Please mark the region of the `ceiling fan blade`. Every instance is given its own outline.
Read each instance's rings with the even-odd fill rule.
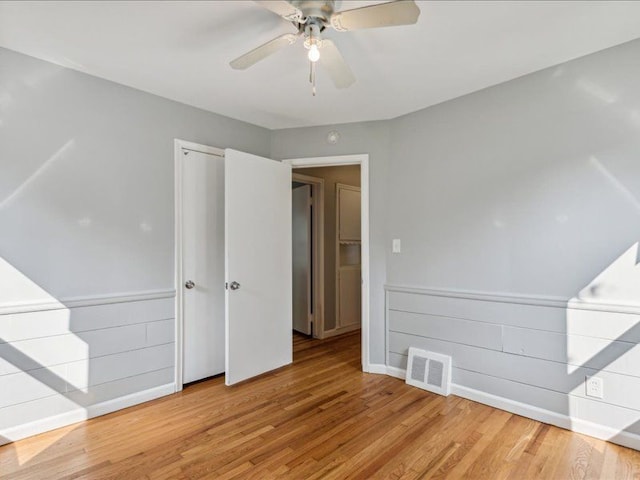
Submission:
[[[336,87],[340,89],[346,88],[353,84],[356,79],[350,68],[345,61],[335,44],[330,39],[323,39],[321,48],[320,63],[324,69],[326,69]]]
[[[298,34],[289,33],[280,36],[254,49],[230,62],[230,66],[235,69],[242,70],[246,69],[263,59],[275,53],[283,48],[296,42],[299,36]]]
[[[273,12],[287,20],[292,21],[299,21],[303,15],[301,11],[296,7],[291,4],[287,1],[283,0],[262,0],[260,1],[255,1],[256,4]]]
[[[420,9],[413,0],[400,0],[391,2],[358,8],[335,13],[331,18],[331,24],[333,28],[339,31],[347,31],[370,28],[415,24],[420,14]]]

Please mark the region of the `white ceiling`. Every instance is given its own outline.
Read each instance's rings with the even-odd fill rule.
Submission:
[[[295,31],[292,25],[249,1],[169,2],[138,2],[48,2],[0,2],[0,45],[26,54],[217,113],[273,129],[392,118],[550,66],[640,37],[640,2],[584,1],[472,1],[468,2],[418,1],[422,13],[417,25],[350,32],[329,32],[358,79],[351,88],[337,91],[320,70],[317,97],[312,97],[308,80],[308,65],[301,41],[244,71],[231,70],[228,61],[280,34]],[[340,10],[382,2],[344,1]]]

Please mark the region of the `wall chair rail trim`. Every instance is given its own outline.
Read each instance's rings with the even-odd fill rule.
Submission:
[[[466,299],[480,301],[517,304],[557,308],[611,312],[616,313],[640,314],[640,304],[631,302],[619,302],[615,303],[590,299],[583,299],[504,293],[492,293],[480,291],[471,291],[452,289],[441,289],[402,285],[385,284],[384,288],[386,292],[406,293],[419,295]]]
[[[133,292],[128,292],[112,294],[80,297],[62,298],[58,300],[15,302],[0,303],[0,315],[3,315],[41,311],[58,310],[72,308],[95,306],[101,305],[162,299],[175,297],[176,292],[173,288],[166,290],[156,290]]]

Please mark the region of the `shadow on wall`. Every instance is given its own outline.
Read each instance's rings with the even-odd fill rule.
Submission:
[[[555,331],[548,324],[524,328],[505,325],[503,329],[502,349],[504,353],[502,360],[513,364],[506,376],[509,380],[534,386],[531,395],[540,395],[557,408],[557,412],[569,417],[569,423],[562,425],[578,431],[589,432],[619,443],[628,444],[627,434],[640,435],[640,310],[638,306],[640,279],[640,265],[637,260],[639,244],[635,243],[567,303],[564,309],[564,324]],[[593,377],[603,383],[594,391],[586,387]],[[535,307],[540,317],[557,308]],[[530,357],[534,362],[522,357]]]
[[[47,119],[47,109],[50,105],[44,85],[54,80],[64,70],[47,68],[24,71],[21,82],[3,78],[0,84],[0,108],[3,143],[3,172],[8,173],[0,178],[0,223],[7,234],[0,239],[0,393],[0,446],[16,440],[16,429],[41,419],[90,405],[92,400],[87,387],[91,384],[89,360],[92,355],[90,343],[73,332],[72,311],[42,287],[56,278],[49,266],[54,260],[44,243],[48,241],[46,234],[53,235],[62,228],[60,215],[49,215],[60,200],[71,200],[67,182],[58,183],[59,177],[78,167],[80,159],[74,157],[77,143],[63,121],[51,123],[48,128],[50,135],[26,145],[13,140],[23,127],[29,132],[38,127],[33,124],[34,119]],[[35,455],[42,449],[36,446],[33,453],[19,458],[14,444],[0,447],[0,471],[10,471]],[[26,116],[18,106],[26,106]],[[73,245],[65,244],[64,248],[73,249]],[[57,112],[58,116],[64,117],[64,112]]]
[[[638,313],[638,301],[640,297],[640,282],[639,243],[636,242],[569,301],[566,313],[566,345],[559,351],[564,353],[570,384],[570,399],[568,411],[571,418],[589,422],[606,424],[611,430],[608,439],[616,441],[624,431],[640,435],[640,356],[640,317]],[[591,391],[587,386],[591,377],[603,383]]]
[[[66,410],[73,410],[90,403],[86,389],[89,382],[89,365],[87,360],[90,356],[89,345],[70,331],[70,310],[11,265],[0,256],[0,285],[3,297],[0,301],[0,306],[24,304],[27,308],[34,304],[47,305],[48,310],[36,312],[0,314],[0,389],[3,393],[0,399],[0,444],[16,441],[15,430],[37,420],[60,412],[60,403],[66,404]],[[38,453],[19,457],[15,445],[0,446],[0,463],[5,471],[14,471]],[[58,397],[55,411],[48,412],[47,398]],[[40,444],[33,452],[40,452],[48,447]],[[69,394],[73,392],[73,399]]]
[[[146,294],[171,271],[171,263],[161,259],[172,258],[172,219],[157,213],[167,210],[152,196],[138,193],[165,187],[157,174],[150,175],[147,166],[133,159],[158,158],[152,155],[142,155],[139,149],[150,144],[146,140],[114,153],[104,142],[110,138],[128,138],[130,128],[109,112],[93,115],[106,100],[80,89],[74,101],[84,100],[82,108],[57,108],[65,103],[60,93],[74,90],[83,80],[65,69],[43,63],[41,68],[29,60],[13,62],[13,53],[0,49],[0,58],[15,67],[9,75],[0,75],[0,287],[0,445],[51,427],[48,421],[62,414],[69,421],[79,421],[98,411],[94,406],[173,382],[173,298],[159,296],[160,299],[133,301],[136,294]],[[69,428],[48,433],[30,450],[38,451]],[[7,455],[19,447],[9,445],[0,448],[0,478],[6,470]],[[13,462],[18,466],[35,454],[22,454]],[[35,140],[24,141],[25,132],[37,133]]]

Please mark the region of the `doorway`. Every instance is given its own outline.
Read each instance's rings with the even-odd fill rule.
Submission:
[[[320,177],[316,173],[315,169],[326,167],[359,166],[360,208],[360,235],[358,248],[360,264],[357,273],[350,276],[355,278],[355,282],[349,282],[353,291],[353,283],[360,292],[360,303],[359,307],[361,336],[361,359],[363,371],[370,372],[369,351],[369,273],[370,269],[369,254],[369,188],[368,155],[364,154],[342,156],[287,159],[282,161],[292,166],[294,173]],[[328,323],[329,329],[324,326],[324,331],[333,331],[334,335],[358,328],[351,325],[344,329]],[[325,202],[330,194],[337,197],[337,191],[329,192],[325,187]],[[315,312],[322,311],[324,319],[328,320],[327,308],[321,308]],[[353,258],[353,249],[350,249],[351,258]],[[334,259],[334,265],[338,265],[338,260]],[[332,320],[336,319],[338,315],[333,315]],[[338,243],[337,236],[333,241]],[[326,257],[323,265],[327,265]]]
[[[320,339],[361,329],[361,250],[360,165],[343,165],[293,170],[292,196],[293,268],[293,330]]]
[[[224,158],[225,226],[225,239],[224,244],[226,269],[224,281],[228,287],[225,291],[225,376],[228,385],[247,379],[291,362],[292,332],[291,237],[291,167],[306,168],[326,166],[359,165],[362,191],[361,228],[361,321],[362,367],[365,372],[370,372],[369,351],[369,248],[368,195],[368,155],[356,155],[286,160],[279,162],[229,149],[224,151],[187,142],[176,140],[176,325],[176,391],[183,388],[183,320],[184,294],[191,291],[187,288],[188,279],[183,274],[181,251],[183,239],[182,225],[181,158],[183,147],[192,151],[219,155]],[[248,180],[259,198],[263,199],[258,208],[245,195]],[[260,249],[256,248],[255,233],[260,232]],[[229,325],[233,325],[237,335],[230,331]],[[246,311],[247,307],[253,309],[249,315]],[[249,268],[240,269],[243,264]]]

